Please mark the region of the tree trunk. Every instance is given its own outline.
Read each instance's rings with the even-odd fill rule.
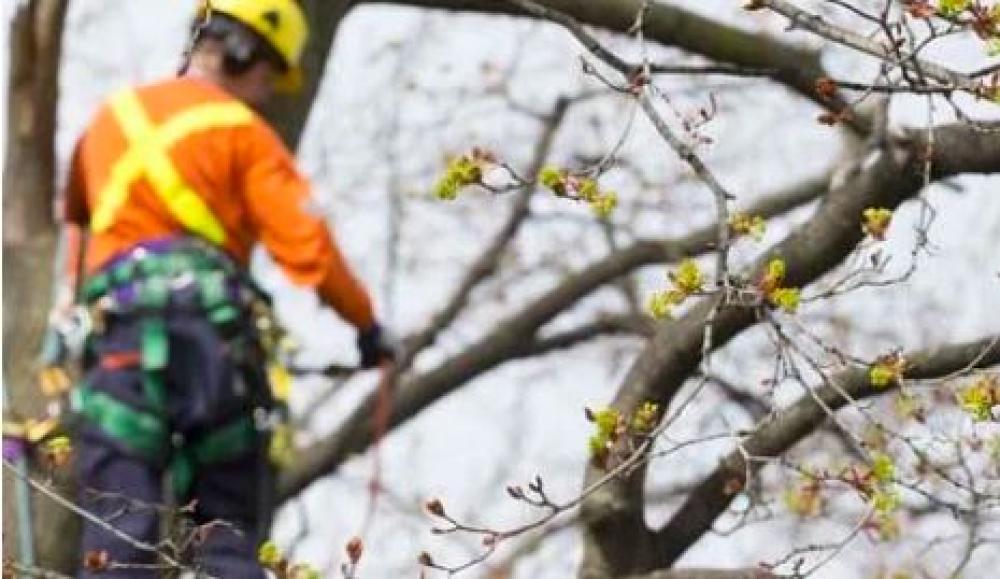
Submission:
[[[4,385],[10,402],[7,412],[23,416],[39,416],[44,410],[45,400],[35,386],[35,370],[49,302],[57,234],[53,213],[55,162],[54,144],[58,91],[58,75],[63,24],[67,4],[66,0],[35,0],[18,4],[12,25],[8,115],[9,122],[4,172],[3,223],[3,338],[5,349],[3,364]],[[35,495],[33,505],[37,560],[45,567],[68,570],[73,564],[76,550],[67,548],[72,542],[66,539],[78,530],[74,515]],[[14,555],[17,534],[14,515],[4,517],[5,558]],[[6,471],[3,476],[5,513],[14,513],[12,480]]]
[[[266,108],[265,115],[291,149],[295,149],[298,145],[311,108],[323,78],[335,35],[342,20],[354,5],[354,0],[302,0],[302,4],[310,27],[310,36],[303,58],[304,87],[300,94],[278,98]]]

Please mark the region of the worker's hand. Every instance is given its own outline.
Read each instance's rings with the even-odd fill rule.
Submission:
[[[384,361],[394,361],[398,354],[398,343],[389,331],[376,322],[370,329],[360,332],[358,336],[358,346],[361,356],[361,367],[370,369]]]

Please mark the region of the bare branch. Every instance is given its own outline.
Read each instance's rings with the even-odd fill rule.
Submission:
[[[397,365],[399,371],[405,371],[418,353],[433,343],[437,335],[459,315],[466,305],[473,289],[495,271],[505,250],[529,214],[529,202],[535,185],[524,185],[520,190],[516,197],[509,216],[492,241],[466,271],[465,275],[445,307],[435,315],[424,329],[404,341],[405,350]],[[546,117],[543,129],[534,148],[534,155],[528,170],[529,175],[537,175],[549,154],[554,137],[560,126],[572,101],[566,98],[559,98],[556,102],[550,114]]]
[[[74,513],[89,522],[103,529],[138,550],[157,554],[168,565],[177,569],[182,569],[186,567],[166,553],[155,546],[136,539],[74,503],[41,483],[26,475],[21,474],[8,460],[3,459],[3,467],[9,472],[29,483],[31,487],[57,504],[68,511]]]
[[[723,492],[730,480],[744,481],[747,468],[743,452],[756,457],[778,456],[800,440],[814,431],[824,420],[826,412],[812,396],[806,396],[789,408],[761,426],[741,444],[742,450],[734,451],[721,461],[720,465],[688,499],[668,523],[654,534],[652,568],[669,567],[710,528],[715,519],[724,511],[734,497],[733,493]],[[906,358],[910,363],[906,375],[908,379],[930,379],[943,377],[957,371],[1000,364],[1000,342],[997,337],[990,337],[978,341],[941,347],[936,349],[906,354]],[[842,372],[831,379],[853,398],[858,399],[880,394],[887,390],[871,386],[865,367]],[[816,391],[821,402],[834,410],[843,406],[849,402],[833,387],[825,386]],[[758,462],[749,468],[759,467]]]
[[[682,569],[676,569],[655,571],[647,574],[629,576],[625,579],[769,579],[775,577],[772,573],[759,569],[752,568],[746,569]]]
[[[859,226],[864,208],[875,206],[893,208],[916,194],[922,187],[920,152],[925,150],[919,136],[914,136],[912,141],[894,144],[879,152],[867,169],[854,175],[829,194],[814,216],[749,268],[746,279],[757,280],[772,257],[781,257],[787,264],[786,284],[796,287],[806,285],[836,266],[852,251],[863,236]],[[662,409],[666,409],[681,386],[700,364],[705,320],[714,307],[710,299],[694,306],[688,314],[672,323],[665,324],[640,355],[629,372],[612,405],[625,415],[630,415],[645,402],[654,402]],[[643,470],[627,480],[611,483],[583,506],[602,513],[587,530],[588,540],[584,563],[585,571],[596,575],[643,571],[666,566],[660,552],[653,551],[643,530],[642,494]],[[961,135],[973,142],[960,144],[962,151],[940,153],[951,156],[951,164],[941,163],[953,171],[961,164],[968,170],[1000,171],[1000,147],[973,127],[959,125],[937,128],[936,134],[949,133],[951,139]],[[733,307],[720,311],[713,325],[713,348],[718,348],[736,335],[759,322],[756,313],[750,308]],[[590,467],[587,480],[592,481],[604,476],[600,470]],[[621,549],[623,533],[627,533],[628,543],[635,549]],[[655,566],[644,566],[646,556],[658,562]],[[975,150],[977,145],[986,149],[985,153]]]
[[[404,379],[394,404],[391,426],[395,427],[473,378],[509,360],[516,358],[525,346],[525,336],[532,336],[545,324],[596,289],[644,265],[673,261],[711,251],[716,231],[715,224],[695,230],[685,237],[666,240],[643,240],[616,251],[581,271],[570,276],[553,289],[497,325],[496,329],[481,340],[443,363],[440,367],[417,376]],[[335,433],[302,452],[300,461],[291,470],[284,472],[279,485],[279,497],[285,499],[295,494],[316,479],[334,470],[351,454],[363,451],[371,442],[371,418],[375,402],[374,396],[370,396]],[[783,213],[819,197],[826,191],[827,176],[806,180],[785,190],[765,197],[746,208],[746,212],[769,217]]]
[[[946,85],[971,92],[977,93],[980,85],[971,78],[935,63],[921,59],[912,54],[900,51],[900,58],[896,58],[894,49],[849,30],[833,25],[820,16],[805,11],[785,0],[753,0],[754,6],[767,7],[791,20],[793,26],[804,28],[830,40],[878,58],[892,61],[895,65],[918,74],[922,74]]]
[[[633,315],[603,315],[591,322],[582,325],[576,328],[533,340],[529,342],[519,356],[524,357],[536,356],[546,354],[556,350],[566,349],[600,336],[615,334],[626,334],[647,338],[655,332],[654,323],[651,318]]]
[[[772,70],[770,77],[823,107],[838,111],[844,108],[845,102],[840,96],[828,100],[815,93],[815,82],[828,75],[822,66],[820,53],[777,40],[766,34],[749,32],[723,24],[675,5],[661,2],[648,3],[643,0],[542,0],[536,3],[547,9],[562,13],[583,24],[623,33],[631,30],[640,11],[649,8],[643,19],[644,38],[668,46],[673,46],[715,61],[753,70]],[[368,4],[387,2],[440,9],[489,13],[524,14],[523,10],[504,0],[368,0]],[[858,119],[851,125],[865,131],[864,119]]]

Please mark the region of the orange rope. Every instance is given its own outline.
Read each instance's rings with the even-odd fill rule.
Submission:
[[[380,451],[381,441],[388,430],[392,414],[394,370],[391,362],[383,361],[380,365],[380,376],[372,418],[372,471],[368,484],[369,504],[359,536],[364,538],[373,523],[377,506],[378,497],[382,489],[382,469]]]

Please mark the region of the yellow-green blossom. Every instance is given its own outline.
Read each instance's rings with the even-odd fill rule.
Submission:
[[[686,296],[677,289],[654,292],[650,297],[648,308],[651,315],[657,320],[661,320],[670,318],[673,307],[683,302]]]
[[[877,388],[885,388],[892,384],[901,382],[906,365],[905,359],[897,354],[890,354],[879,357],[876,361],[869,369],[869,380],[872,385]]]
[[[588,203],[596,216],[602,219],[608,218],[617,206],[618,200],[617,194],[613,191],[602,191],[594,178],[572,175],[564,170],[552,165],[547,165],[540,170],[537,176],[537,181],[543,186],[551,190],[558,196],[563,196]]]
[[[279,565],[285,558],[277,546],[273,541],[269,540],[261,544],[258,550],[258,562],[265,567],[273,567]]]
[[[971,0],[938,0],[939,10],[943,16],[952,17],[957,16],[971,5]]]
[[[697,262],[691,259],[684,259],[680,263],[676,272],[670,276],[676,288],[681,292],[688,295],[693,294],[702,290],[704,283],[704,277],[698,266]]]
[[[597,411],[588,411],[588,418],[594,422],[597,430],[588,440],[588,447],[592,458],[598,461],[602,461],[613,443],[618,437],[622,421],[620,412],[612,407]]]
[[[758,284],[760,291],[766,296],[776,289],[781,287],[786,273],[786,266],[784,260],[780,258],[773,258],[768,263],[766,267],[765,272]]]
[[[62,467],[69,463],[73,451],[73,447],[69,437],[63,435],[59,435],[49,439],[43,443],[42,448],[45,458],[49,465],[53,467]]]
[[[809,477],[803,477],[803,479],[791,489],[786,490],[783,497],[786,508],[791,512],[801,517],[814,517],[820,514],[823,508],[824,502],[819,481]]]
[[[638,408],[633,415],[631,426],[632,431],[637,434],[647,434],[654,428],[656,421],[659,406],[655,403],[647,401]]]
[[[799,307],[801,299],[800,294],[800,290],[796,288],[777,288],[768,295],[769,300],[776,306],[788,313],[795,313]]]
[[[459,190],[464,186],[480,182],[482,175],[481,161],[465,155],[452,159],[449,163],[443,176],[439,179],[434,188],[435,196],[443,200],[454,200],[457,196]]]
[[[605,437],[610,437],[616,431],[620,418],[620,414],[618,410],[613,408],[607,408],[593,413],[598,435]]]
[[[617,206],[618,201],[617,194],[613,191],[606,191],[590,200],[591,207],[594,213],[598,218],[605,219],[609,218]]]
[[[756,215],[736,212],[729,218],[729,225],[734,234],[738,236],[743,235],[747,235],[751,237],[756,241],[760,241],[763,237],[766,231],[766,222],[760,215]]]
[[[596,181],[589,178],[578,178],[576,182],[576,189],[578,197],[583,200],[591,203],[595,201],[599,198],[600,194]]]
[[[875,453],[873,459],[871,469],[872,474],[877,481],[883,484],[891,482],[895,476],[895,466],[892,461],[891,457],[883,453]]]
[[[956,395],[960,407],[976,421],[983,421],[990,420],[992,416],[992,410],[994,406],[1000,405],[1000,382],[995,375],[983,376],[959,391]]]
[[[870,501],[871,505],[875,512],[881,515],[886,515],[895,511],[900,506],[900,499],[898,493],[892,490],[883,488],[878,488],[872,493]]]
[[[880,365],[876,365],[871,367],[869,371],[869,380],[873,386],[881,388],[888,386],[892,381],[895,375],[892,370]]]
[[[870,207],[865,209],[863,213],[862,228],[865,233],[880,241],[885,239],[885,235],[891,223],[893,212],[887,208],[879,207]]]
[[[556,191],[562,186],[564,178],[562,171],[557,166],[547,165],[542,168],[538,176],[538,180],[543,186]]]
[[[780,258],[775,258],[770,260],[767,267],[767,276],[779,283],[784,280],[786,273],[786,264],[784,260]]]

